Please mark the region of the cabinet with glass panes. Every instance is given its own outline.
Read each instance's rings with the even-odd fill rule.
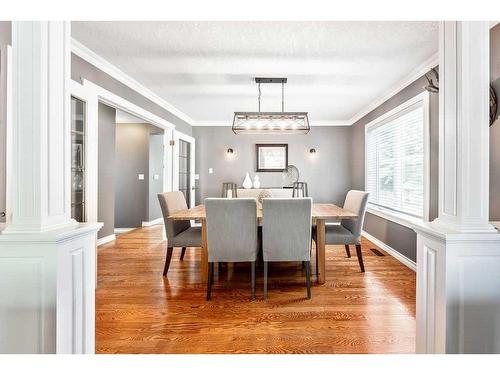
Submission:
[[[71,208],[72,218],[79,222],[85,221],[85,125],[86,119],[85,102],[73,97],[71,99],[71,184]]]

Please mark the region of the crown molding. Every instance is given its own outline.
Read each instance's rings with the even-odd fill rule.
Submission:
[[[217,127],[232,126],[232,121],[210,121],[205,120],[197,121],[175,107],[108,61],[72,37],[71,44],[71,49],[73,53],[112,77],[155,103],[183,121],[194,127],[213,126]],[[336,126],[351,126],[372,111],[416,80],[422,76],[439,63],[439,56],[437,52],[414,70],[402,80],[392,87],[381,96],[357,113],[350,120],[314,121],[309,124],[313,127]],[[496,22],[490,26],[495,27]]]
[[[190,124],[195,127],[232,127],[232,121],[194,121]],[[310,123],[311,127],[328,127],[349,126],[353,125],[348,121],[311,121]]]
[[[71,51],[73,53],[125,85],[137,92],[169,112],[175,116],[191,125],[193,123],[193,119],[166,101],[149,89],[137,81],[108,61],[72,37],[71,44]]]
[[[440,54],[436,53],[433,55],[422,64],[409,73],[405,78],[392,87],[370,104],[354,115],[349,121],[351,125],[355,124],[358,121],[392,97],[408,86],[416,80],[421,77],[431,69],[439,64],[439,55]]]

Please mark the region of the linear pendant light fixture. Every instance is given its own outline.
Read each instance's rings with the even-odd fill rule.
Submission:
[[[256,77],[255,81],[258,85],[258,112],[235,112],[233,122],[232,129],[235,134],[262,134],[270,133],[293,134],[306,134],[310,131],[310,127],[307,112],[284,112],[284,86],[287,82],[287,78],[264,78]],[[263,83],[281,83],[282,87],[282,91],[281,112],[260,112],[261,96],[261,92],[260,85]]]

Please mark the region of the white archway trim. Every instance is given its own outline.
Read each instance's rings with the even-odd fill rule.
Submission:
[[[98,203],[98,103],[100,102],[115,108],[129,113],[157,127],[164,129],[165,166],[163,186],[165,191],[170,191],[173,187],[172,173],[173,157],[173,150],[169,146],[170,142],[174,137],[175,125],[139,106],[113,93],[90,81],[83,79],[81,84],[71,80],[71,95],[80,99],[87,103],[87,145],[86,160],[87,164],[86,185],[86,220],[89,222],[97,222]]]

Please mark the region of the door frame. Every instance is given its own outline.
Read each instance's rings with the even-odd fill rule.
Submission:
[[[164,130],[164,151],[163,191],[173,191],[172,173],[168,170],[172,170],[173,157],[171,147],[168,147],[170,140],[174,137],[175,125],[152,113],[105,89],[85,79],[81,79],[81,84],[71,79],[70,88],[70,94],[74,97],[86,102],[86,126],[87,136],[86,143],[87,147],[86,152],[86,190],[85,194],[86,208],[86,222],[97,222],[98,218],[98,118],[98,106],[99,102],[129,113],[151,124]]]
[[[190,143],[190,187],[189,185],[190,193],[190,202],[188,202],[190,207],[195,207],[195,151],[196,153],[195,144],[195,138],[191,136],[185,134],[177,130],[172,133],[174,134],[172,148],[173,161],[172,174],[172,190],[174,191],[179,190],[179,180],[178,176],[179,172],[179,148],[180,140]]]

